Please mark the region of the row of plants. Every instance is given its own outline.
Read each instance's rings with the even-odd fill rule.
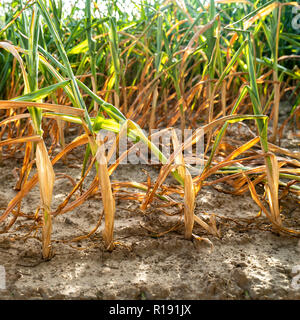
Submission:
[[[21,152],[24,157],[16,188],[18,192],[1,215],[2,232],[8,232],[22,213],[21,201],[38,182],[41,198],[37,214],[32,217],[33,223],[42,229],[42,250],[44,259],[51,258],[51,237],[53,216],[71,211],[100,189],[103,204],[105,225],[103,235],[106,248],[112,250],[115,244],[113,235],[115,207],[114,186],[140,189],[134,195],[144,211],[155,200],[163,206],[176,206],[182,207],[186,239],[199,238],[193,232],[195,222],[209,234],[220,236],[214,214],[207,222],[194,213],[196,195],[201,196],[201,188],[206,185],[229,184],[236,195],[249,192],[275,231],[296,235],[300,233],[283,225],[279,199],[291,193],[299,196],[300,152],[280,147],[280,140],[289,128],[298,136],[300,107],[300,35],[291,22],[295,17],[296,2],[281,1],[213,0],[203,3],[199,0],[179,1],[141,1],[135,4],[137,10],[131,13],[124,11],[119,1],[93,2],[86,0],[84,12],[74,6],[67,17],[64,13],[64,4],[62,0],[11,1],[11,6],[0,5],[5,16],[1,17],[0,42],[0,136],[1,162]],[[138,144],[144,144],[153,152],[162,165],[157,181],[117,183],[110,181],[110,176],[127,154],[136,148]],[[55,178],[55,162],[67,161],[69,153],[80,146],[85,146],[85,153],[82,158],[81,178],[74,186],[64,201],[54,210],[51,205]],[[196,144],[204,134],[205,140],[204,166],[197,176],[192,176],[183,156],[184,150]],[[227,127],[236,122],[243,122],[252,129],[253,139],[228,144]],[[151,129],[171,130],[172,155],[167,156],[152,142]],[[109,166],[109,160],[118,147],[118,142],[123,135],[130,137],[132,148],[119,156],[115,163]],[[174,127],[195,129],[193,135],[185,141],[179,140]],[[98,134],[104,129],[114,133],[111,149],[105,152],[105,139]],[[78,128],[78,134],[69,145],[65,143],[66,130],[71,127]],[[282,122],[280,116],[280,101],[288,101],[290,107]],[[96,174],[91,184],[85,189],[85,179],[93,166]],[[175,189],[163,184],[170,173],[178,184]],[[263,184],[265,191],[263,197],[256,192],[257,184]],[[179,194],[184,200],[177,202],[172,194]],[[62,149],[55,153],[57,144]],[[30,174],[36,166],[36,173]]]

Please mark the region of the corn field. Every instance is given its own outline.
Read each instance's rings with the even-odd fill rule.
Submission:
[[[135,9],[130,12],[125,11],[126,1],[82,1],[82,7],[74,5],[66,15],[63,0],[17,0],[0,4],[0,160],[2,166],[15,156],[22,157],[15,186],[16,193],[0,214],[0,232],[14,237],[16,220],[25,217],[31,226],[24,237],[32,236],[40,240],[43,259],[50,260],[53,254],[53,241],[52,232],[55,228],[55,216],[66,215],[99,193],[103,211],[98,211],[99,220],[90,232],[81,237],[91,237],[102,225],[102,239],[107,250],[113,251],[119,240],[114,237],[115,212],[118,205],[115,199],[122,190],[136,189],[135,193],[125,193],[127,198],[138,202],[143,212],[154,204],[161,208],[177,208],[181,219],[169,232],[183,226],[182,237],[188,240],[202,240],[194,231],[196,224],[211,238],[222,237],[217,217],[212,214],[205,221],[194,212],[195,200],[205,186],[238,196],[248,194],[257,206],[257,219],[267,219],[269,231],[295,237],[300,236],[300,230],[286,225],[280,201],[290,194],[298,206],[300,199],[300,154],[299,150],[300,108],[300,27],[296,20],[299,3],[286,1],[222,0],[160,0],[133,2]],[[156,158],[160,171],[155,181],[148,176],[147,181],[111,181],[111,177],[130,150],[134,150],[137,144],[145,146]],[[79,179],[66,175],[73,185],[68,195],[58,203],[53,201],[56,177],[56,164],[70,165],[70,157],[81,146],[86,150],[79,159]],[[203,139],[203,166],[194,175],[183,154],[187,148],[194,148],[199,138]],[[33,215],[23,211],[21,203],[37,184],[40,191],[40,203],[36,203],[36,211]],[[155,145],[151,132],[155,129],[171,132],[171,154],[164,154],[163,145]],[[249,134],[245,141],[237,133],[233,139],[227,131],[236,125],[244,126]],[[282,147],[281,141],[288,133],[296,144],[291,148]],[[123,136],[128,137],[129,149],[124,151],[118,150],[118,142]],[[193,134],[183,142],[175,129],[183,133],[185,129],[193,129]],[[104,131],[113,133],[110,146],[106,151],[105,144],[108,138],[99,134]],[[289,107],[285,114],[281,113],[282,102],[287,102]],[[91,184],[86,184],[86,178],[91,172],[95,173]],[[65,143],[72,130],[72,142]],[[167,181],[169,175],[174,180],[171,186]],[[114,162],[110,161],[114,152],[117,156]]]

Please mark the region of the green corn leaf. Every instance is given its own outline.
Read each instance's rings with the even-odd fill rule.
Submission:
[[[11,99],[14,101],[38,101],[43,99],[50,95],[51,93],[55,91],[59,88],[63,88],[64,87],[71,82],[69,81],[71,80],[66,80],[56,84],[48,86],[41,89],[39,89],[33,92],[31,92],[22,96]]]
[[[102,109],[111,117],[119,121],[119,122],[123,122],[127,119],[126,118],[122,113],[121,111],[111,104],[106,102],[97,95],[91,91],[88,87],[79,80],[77,78],[77,82],[80,87],[95,101],[99,104]]]

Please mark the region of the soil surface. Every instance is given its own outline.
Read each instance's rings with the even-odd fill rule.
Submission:
[[[33,220],[25,216],[18,219],[9,233],[0,234],[0,264],[6,268],[6,290],[0,288],[0,299],[300,299],[300,260],[300,245],[299,238],[273,233],[264,217],[256,217],[260,210],[248,193],[239,197],[220,192],[211,187],[203,187],[197,198],[195,213],[207,220],[210,214],[214,213],[217,217],[217,225],[221,232],[221,237],[217,238],[209,235],[196,224],[194,233],[207,239],[202,241],[188,241],[184,239],[183,227],[154,238],[154,231],[158,233],[171,229],[182,217],[182,212],[176,208],[171,212],[169,207],[165,210],[174,215],[167,215],[154,205],[145,212],[141,212],[139,202],[116,197],[115,239],[118,243],[113,252],[106,252],[101,237],[103,222],[95,234],[87,239],[74,242],[62,242],[88,233],[96,226],[102,211],[102,204],[100,194],[96,194],[74,210],[53,218],[53,237],[54,257],[49,261],[42,261],[41,256],[40,228],[36,233],[24,238],[33,224]],[[78,182],[81,170],[69,156],[69,167],[59,161],[54,168],[58,178],[55,183],[52,209],[56,209],[73,187],[70,181],[60,173],[66,173]],[[20,159],[4,159],[1,167],[0,206],[2,212],[16,193],[14,189],[16,182],[16,168],[21,168],[22,162],[20,153]],[[143,165],[120,165],[112,176],[112,180],[127,181],[147,181],[147,176],[142,169],[146,169],[155,182],[160,168]],[[289,195],[281,202],[282,214],[285,225],[300,230],[300,209],[298,200]],[[40,202],[38,185],[23,199],[21,213],[34,215]],[[85,185],[86,190],[96,172],[90,172]],[[128,195],[139,191],[134,189],[127,189]],[[13,218],[12,213],[1,228]],[[166,183],[175,183],[169,177]],[[253,218],[252,223],[245,222],[250,219]]]

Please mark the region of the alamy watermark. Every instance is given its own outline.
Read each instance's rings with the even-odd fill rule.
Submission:
[[[6,276],[5,267],[2,265],[0,265],[0,290],[5,290],[6,288]]]
[[[107,163],[112,164],[117,162],[120,164],[147,164],[151,165],[161,163],[166,165],[169,161],[176,166],[184,164],[188,169],[192,175],[199,175],[204,167],[204,131],[200,128],[196,130],[190,129],[181,130],[172,128],[158,129],[153,129],[148,133],[139,128],[128,128],[125,123],[120,130],[119,134],[114,133],[103,129],[98,132],[97,139],[101,145],[104,145],[104,149],[107,154]]]
[[[296,6],[295,5],[292,9],[293,16],[291,24],[293,29],[296,30],[300,30],[300,5]]]

